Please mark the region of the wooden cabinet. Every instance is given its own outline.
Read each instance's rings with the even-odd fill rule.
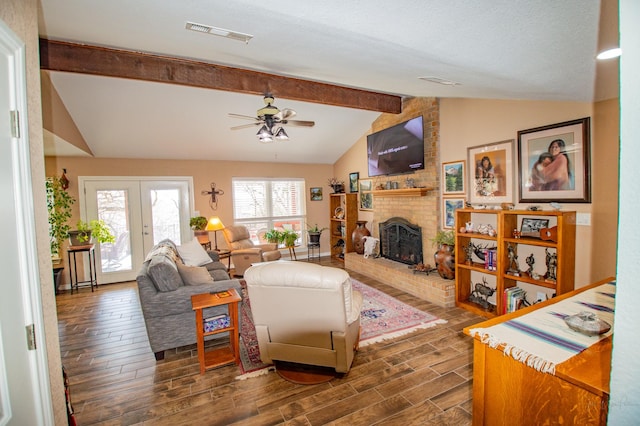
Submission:
[[[606,337],[575,356],[557,365],[555,369],[555,375],[543,373],[505,354],[501,347],[493,348],[483,342],[477,334],[474,339],[473,386],[473,425],[532,425],[555,424],[580,425],[606,425],[610,390],[609,386],[611,365],[612,336]],[[609,278],[597,283],[567,293],[559,297],[516,312],[473,325],[464,329],[464,334],[471,335],[471,328],[486,328],[518,318],[523,319],[530,313],[547,306],[551,306],[565,299],[613,280]]]
[[[331,256],[340,259],[344,259],[344,254],[350,252],[354,251],[352,240],[352,233],[356,227],[356,223],[358,219],[358,193],[338,193],[336,194],[330,194],[330,234]]]
[[[505,290],[514,287],[521,287],[526,293],[526,298],[529,303],[533,303],[540,299],[544,300],[573,290],[575,273],[575,255],[576,213],[563,211],[488,210],[466,209],[458,209],[456,215],[456,305],[483,316],[491,317],[505,313],[506,303],[504,296]],[[557,236],[554,241],[527,236],[514,237],[514,231],[521,231],[523,218],[536,224],[549,222],[547,228],[557,227]],[[477,284],[495,289],[494,293],[486,299],[493,305],[488,309],[479,304],[469,300],[471,295],[478,297]],[[494,258],[493,267],[487,265],[475,254],[469,262],[467,249],[471,242],[477,248],[476,253],[481,253],[485,249],[494,249]],[[460,232],[460,228],[469,222],[473,223],[476,230],[481,225],[490,225],[495,231],[495,235],[482,234],[477,232]],[[544,278],[547,271],[546,256],[554,257],[556,280]],[[510,247],[519,266],[520,273],[508,272],[512,262],[509,255]],[[534,261],[532,275],[526,272],[528,268],[527,258]]]

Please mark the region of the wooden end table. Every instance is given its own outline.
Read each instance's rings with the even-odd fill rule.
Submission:
[[[239,324],[238,303],[242,300],[236,289],[230,289],[223,292],[198,294],[191,297],[192,307],[196,314],[195,324],[196,328],[198,357],[200,366],[200,374],[204,374],[207,369],[209,369],[233,363],[239,364],[240,360],[239,341]],[[220,306],[227,305],[230,322],[229,327],[217,329],[209,332],[204,332],[204,324],[203,309],[211,307]],[[216,334],[229,331],[229,344],[228,346],[206,351],[204,345],[204,337]],[[221,297],[220,293],[228,293],[227,297]]]

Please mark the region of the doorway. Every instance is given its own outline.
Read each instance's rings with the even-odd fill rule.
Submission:
[[[189,221],[193,196],[193,185],[191,177],[173,177],[169,179],[165,177],[134,178],[98,177],[79,177],[81,218],[85,220],[102,219],[111,230],[116,239],[114,243],[100,244],[96,250],[97,272],[98,282],[102,284],[134,280],[146,254],[160,241],[167,238],[179,244],[188,241],[192,236],[189,226]]]

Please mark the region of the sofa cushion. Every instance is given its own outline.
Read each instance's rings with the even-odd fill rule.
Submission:
[[[183,285],[183,282],[177,268],[176,263],[165,255],[156,255],[151,257],[147,272],[158,291],[163,292],[173,291]]]
[[[180,275],[185,285],[198,285],[209,284],[213,283],[214,279],[207,269],[207,268],[199,266],[191,266],[177,263],[177,268]]]
[[[183,261],[185,265],[192,266],[202,266],[213,261],[195,237],[194,239],[177,247],[178,252]]]

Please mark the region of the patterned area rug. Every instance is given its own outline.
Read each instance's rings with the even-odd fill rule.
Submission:
[[[446,323],[446,321],[412,307],[382,292],[352,278],[353,289],[361,292],[363,296],[363,305],[361,313],[361,336],[360,347],[406,334],[418,329],[428,328],[440,324]],[[242,323],[240,347],[241,363],[240,367],[241,375],[236,379],[244,379],[267,373],[273,369],[273,365],[261,363],[260,356],[251,310],[250,302],[245,288],[243,290],[243,301],[240,315]]]

